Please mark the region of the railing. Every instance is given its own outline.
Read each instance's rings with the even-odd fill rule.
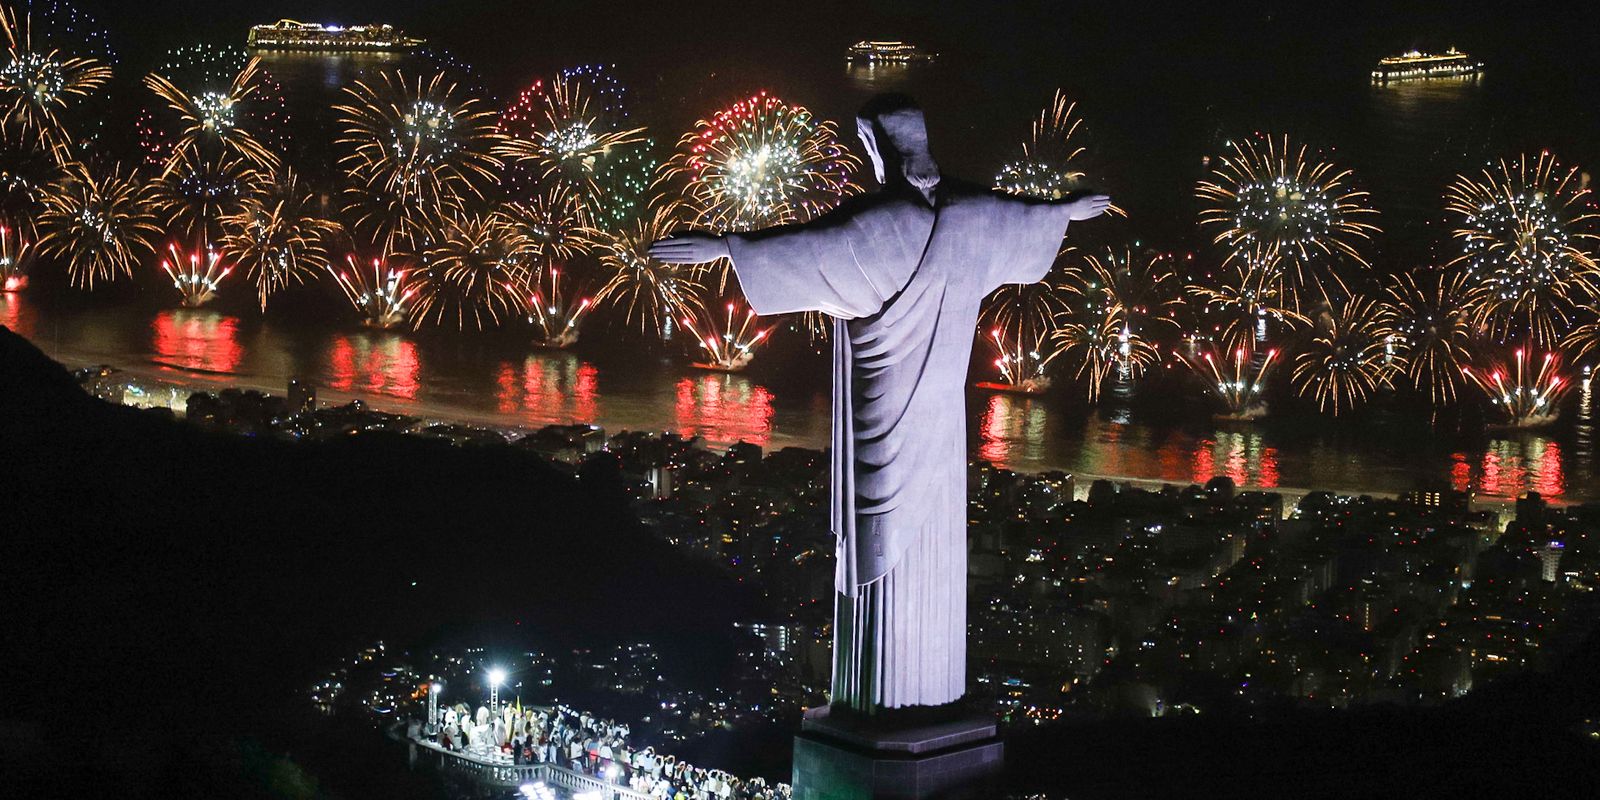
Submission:
[[[648,795],[554,763],[511,764],[466,753],[447,750],[433,742],[422,739],[410,738],[411,746],[437,755],[444,769],[485,785],[514,788],[525,784],[541,782],[571,794],[590,793],[604,800],[650,800]]]

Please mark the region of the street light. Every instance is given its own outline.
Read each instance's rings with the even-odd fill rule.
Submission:
[[[498,691],[501,685],[503,685],[506,679],[506,674],[505,670],[496,667],[488,670],[487,676],[491,686],[490,701],[490,709],[492,715],[498,712]]]
[[[424,729],[425,733],[431,733],[437,730],[438,720],[438,696],[442,691],[444,685],[440,682],[432,682],[428,688],[428,713],[427,724]]]

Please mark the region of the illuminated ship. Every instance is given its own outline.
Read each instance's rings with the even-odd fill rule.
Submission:
[[[863,63],[902,63],[932,60],[936,54],[919,50],[915,45],[897,41],[861,41],[851,46],[847,53],[847,61]]]
[[[1472,77],[1481,73],[1484,65],[1452,47],[1443,54],[1431,54],[1415,51],[1381,59],[1378,68],[1372,72],[1373,83],[1386,83],[1392,81]]]
[[[325,25],[284,19],[269,25],[258,25],[251,28],[248,35],[248,46],[253,49],[326,51],[333,52],[396,52],[409,51],[423,44],[426,40],[408,37],[389,24],[350,26]]]

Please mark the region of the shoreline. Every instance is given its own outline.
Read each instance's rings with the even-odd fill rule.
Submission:
[[[316,387],[319,405],[344,405],[357,400],[376,411],[415,417],[427,423],[463,424],[495,430],[510,437],[529,434],[549,424],[582,424],[600,427],[610,436],[626,431],[670,432],[672,428],[619,425],[608,425],[606,421],[573,417],[537,425],[507,422],[504,414],[480,412],[458,406],[408,400],[379,392],[330,389],[320,385]],[[178,391],[219,391],[230,388],[282,396],[288,387],[272,385],[266,378],[180,367],[153,361],[127,367],[47,350],[47,354],[70,370],[105,365],[132,379],[159,384]],[[1264,486],[1236,482],[1237,491],[1257,491],[1282,495],[1287,516],[1304,496],[1321,491],[1343,496],[1364,496],[1391,500],[1400,498],[1404,492],[1365,490],[1334,486],[1314,487]],[[1196,482],[1135,475],[1104,474],[1062,469],[1075,479],[1074,500],[1086,500],[1090,485],[1099,479],[1148,491],[1158,491],[1163,487],[1196,485]],[[1513,516],[1517,498],[1473,492],[1470,503],[1473,509],[1493,511],[1505,520]],[[792,446],[822,452],[826,445],[773,431],[763,446],[768,451]],[[1582,505],[1560,496],[1545,500],[1555,506]],[[707,442],[710,449],[725,450],[731,443]],[[1026,470],[1013,470],[1027,474],[1037,474]],[[974,452],[968,458],[979,460]]]

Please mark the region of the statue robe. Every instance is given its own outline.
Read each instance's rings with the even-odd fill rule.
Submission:
[[[863,710],[954,702],[965,693],[967,461],[965,384],[981,299],[1002,284],[1041,281],[1056,256],[1069,219],[1067,206],[1017,198],[943,180],[935,191],[933,206],[907,184],[853,199],[810,223],[729,236],[730,256],[747,300],[758,315],[819,311],[833,316],[832,526],[837,539],[833,704]]]

